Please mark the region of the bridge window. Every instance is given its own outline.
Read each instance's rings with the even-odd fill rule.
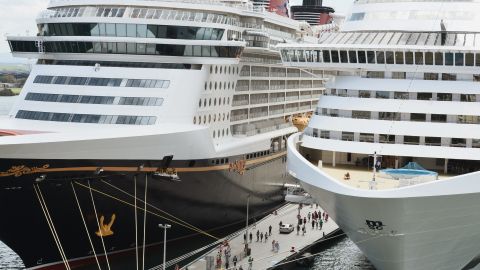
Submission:
[[[367,59],[369,64],[374,64],[376,63],[375,58],[375,52],[373,51],[367,51]]]
[[[462,53],[455,53],[455,66],[464,66],[464,54]]]
[[[358,51],[358,62],[364,64],[366,63],[366,52],[364,51]]]

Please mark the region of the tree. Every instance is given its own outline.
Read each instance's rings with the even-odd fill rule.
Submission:
[[[15,83],[16,81],[16,77],[11,74],[6,74],[1,77],[0,81],[4,83]]]

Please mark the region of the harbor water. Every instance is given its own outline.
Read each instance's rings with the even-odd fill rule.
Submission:
[[[313,265],[309,270],[319,270],[323,269],[334,270],[373,270],[374,268],[367,259],[355,245],[352,241],[345,237],[338,240],[321,251],[315,258]],[[0,241],[0,270],[7,269],[24,269],[22,262],[18,256]],[[9,110],[14,103],[17,97],[0,97],[0,116],[8,114]]]

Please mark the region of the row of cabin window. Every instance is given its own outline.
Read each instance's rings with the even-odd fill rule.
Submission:
[[[359,90],[335,89],[330,89],[326,91],[326,95],[329,95],[345,97],[373,98],[380,99],[393,99],[416,100],[422,100],[451,101],[472,102],[476,102],[480,101],[480,95],[478,99],[476,94],[465,94],[443,93],[421,92],[415,92],[381,91]]]
[[[135,79],[104,78],[75,77],[61,76],[51,76],[39,75],[34,78],[34,83],[43,84],[73,85],[80,86],[86,85],[91,86],[98,86],[121,87],[128,87],[151,88],[168,88],[170,84],[170,81],[166,80]]]
[[[374,117],[374,112],[368,111],[348,110],[332,109],[323,108],[315,110],[315,114],[321,116],[340,117],[345,117],[355,119],[383,120],[392,121],[402,121],[425,122],[451,123],[466,124],[480,124],[480,116],[472,115],[458,115],[436,114],[414,113],[386,112],[378,112],[378,117]]]
[[[50,23],[48,24],[40,24],[39,27],[40,35],[45,36],[101,36],[124,37],[153,38],[179,39],[196,40],[221,40],[223,35],[224,29],[187,26],[165,25],[129,24],[101,23]]]
[[[223,97],[223,103],[221,97],[219,97],[218,100],[218,105],[220,106],[225,105],[229,105],[230,101],[230,98]],[[204,99],[203,100],[203,107],[207,107],[207,98],[206,98]],[[212,98],[209,98],[208,101],[208,106],[212,106]],[[213,106],[217,106],[217,98],[214,98],[213,101]],[[202,99],[200,99],[199,102],[199,106],[201,109],[202,105]]]
[[[221,158],[223,159],[219,159],[211,160],[211,164],[219,165],[221,164],[225,164],[229,163],[229,158]]]
[[[191,69],[200,70],[203,65],[198,65],[175,63],[161,63],[139,62],[127,62],[105,61],[94,61],[72,60],[53,60],[41,59],[37,64],[52,65],[60,65],[83,66],[89,66],[93,67],[98,64],[102,67],[115,67],[138,68],[146,68],[169,69]]]
[[[31,111],[23,110],[19,110],[16,115],[16,118],[20,119],[24,119],[46,121],[62,122],[83,123],[106,124],[140,125],[151,125],[155,124],[156,120],[156,116],[137,116],[115,115],[105,115],[83,114],[58,113],[48,112]]]
[[[480,139],[460,138],[438,137],[434,137],[424,136],[424,143],[421,143],[421,136],[396,135],[390,134],[378,134],[378,141],[375,141],[375,133],[359,133],[357,141],[355,138],[355,132],[350,132],[342,131],[340,137],[332,136],[331,132],[336,132],[336,131],[313,129],[309,129],[304,133],[308,136],[325,139],[335,139],[345,141],[354,141],[374,143],[374,142],[392,144],[397,143],[397,137],[398,139],[398,143],[403,142],[403,144],[415,145],[438,146],[463,147],[467,147],[467,141],[471,140],[471,148],[480,148]]]
[[[146,55],[177,56],[204,57],[215,57],[238,58],[243,50],[243,47],[231,46],[181,45],[163,44],[112,42],[55,41],[49,41],[43,42],[43,47],[40,49],[35,41],[9,41],[12,52],[51,53],[90,53],[113,54]]]
[[[221,137],[228,136],[229,134],[229,130],[230,129],[226,128],[225,129],[213,131],[212,133],[212,137],[215,139],[216,138],[220,139]]]
[[[203,124],[208,124],[217,122],[217,114],[213,114],[213,118],[211,113],[208,116],[208,123],[207,120],[207,115],[203,115]],[[230,117],[230,113],[225,114],[224,112],[223,115],[223,119],[221,113],[218,113],[218,122],[227,120],[228,121]],[[198,124],[201,125],[202,123],[202,116],[198,116]],[[195,115],[192,123],[197,124],[197,118]]]
[[[480,53],[446,52],[433,52],[391,51],[339,50],[282,50],[282,55],[285,60],[293,62],[312,62],[335,63],[368,64],[397,64],[418,65],[463,66],[480,66]]]
[[[266,156],[270,154],[270,150],[266,150],[268,151],[264,151],[248,154],[246,155],[246,159],[250,159],[260,157]]]
[[[239,68],[238,66],[234,67],[230,66],[215,66],[211,65],[210,68],[210,73],[213,74],[213,73],[218,74],[224,74],[228,75],[231,74],[235,74],[239,72]]]
[[[32,92],[27,94],[24,100],[35,101],[48,102],[71,103],[94,104],[124,105],[149,106],[161,106],[164,100],[163,98],[145,97],[125,97],[103,96],[94,96],[78,95],[56,94],[52,94],[36,93]]]

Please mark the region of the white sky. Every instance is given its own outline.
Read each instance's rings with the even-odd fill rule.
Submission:
[[[5,37],[7,35],[25,35],[28,30],[29,35],[35,35],[37,30],[35,20],[40,11],[44,10],[48,4],[48,0],[0,0],[0,53],[6,53],[10,50]],[[337,13],[347,13],[352,5],[353,0],[324,0],[324,5],[329,6],[335,9]],[[290,0],[291,5],[301,4],[302,0]]]

